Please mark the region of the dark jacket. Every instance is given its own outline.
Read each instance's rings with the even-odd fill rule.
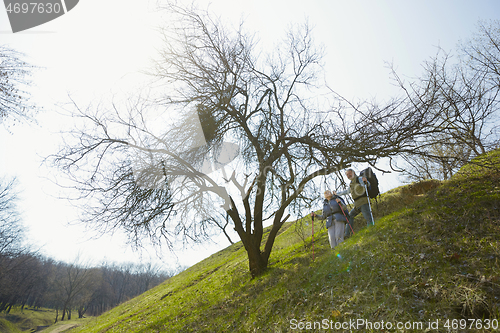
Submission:
[[[333,224],[333,220],[340,222],[347,222],[347,221],[339,205],[336,201],[336,199],[340,199],[341,203],[345,206],[345,202],[341,198],[337,196],[333,196],[331,200],[324,199],[323,206],[323,210],[322,215],[315,215],[321,220],[327,219],[326,226],[328,228]],[[348,212],[344,207],[344,212],[347,216]]]

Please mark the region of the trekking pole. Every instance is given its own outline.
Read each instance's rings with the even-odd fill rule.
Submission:
[[[314,260],[314,212],[311,213],[312,223],[312,252],[313,262]]]
[[[368,190],[367,185],[363,182],[368,200],[368,202],[370,213],[372,220],[372,225],[374,225],[374,220],[371,207],[369,193],[368,195]]]
[[[345,213],[340,203],[339,202],[339,206],[343,214],[344,215],[349,226],[350,227],[353,234],[354,235],[355,233],[349,221],[349,219]]]

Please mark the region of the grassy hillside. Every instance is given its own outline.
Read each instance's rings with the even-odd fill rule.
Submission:
[[[70,327],[78,326],[91,319],[89,318],[67,320],[53,324],[56,316],[56,311],[52,309],[40,308],[41,309],[25,308],[22,310],[18,307],[13,307],[9,314],[4,313],[0,313],[0,333],[38,332],[51,333],[62,332]]]
[[[286,224],[276,242],[268,272],[259,278],[250,279],[246,254],[240,242],[217,253],[153,289],[76,329],[71,332],[283,332],[312,328],[316,331],[339,328],[368,331],[378,331],[383,328],[398,332],[396,325],[402,328],[437,328],[444,332],[447,324],[452,329],[484,327],[498,325],[500,310],[500,153],[496,151],[481,159],[491,164],[488,170],[474,163],[464,168],[451,180],[443,183],[427,182],[393,190],[384,194],[379,201],[375,227],[362,228],[362,221],[358,220],[355,235],[333,250],[329,248],[326,232],[315,222],[314,261],[309,217]]]
[[[47,309],[37,309],[25,308],[22,310],[18,307],[13,307],[9,314],[4,313],[0,313],[0,333],[14,333],[33,330],[37,328],[37,326],[46,326],[50,325],[54,322],[55,314],[55,310]]]

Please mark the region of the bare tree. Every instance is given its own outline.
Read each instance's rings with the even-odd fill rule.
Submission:
[[[488,22],[479,21],[477,30],[470,39],[467,40],[460,45],[460,50],[464,64],[473,72],[484,75],[485,85],[492,90],[498,90],[500,86],[500,21],[496,20]]]
[[[27,92],[27,87],[30,83],[28,79],[33,67],[21,59],[24,56],[20,53],[5,46],[0,46],[0,123],[4,123],[5,120],[9,119],[15,122],[20,121],[25,121],[31,119],[35,108],[29,102],[29,95]]]
[[[61,321],[64,321],[65,317],[70,321],[71,317],[72,309],[76,306],[78,301],[83,302],[91,296],[93,292],[94,280],[96,280],[95,275],[96,272],[88,267],[83,266],[77,258],[74,263],[68,264],[61,264],[62,266],[58,273],[60,274],[57,279],[60,298],[60,301],[62,305],[62,312]]]
[[[14,178],[9,180],[4,179],[0,179],[0,255],[10,256],[17,252],[19,252],[22,246],[22,241],[24,232],[17,206],[18,194],[15,189],[16,183],[16,179]]]
[[[111,108],[93,107],[83,109],[75,106],[76,115],[85,121],[85,126],[72,131],[65,148],[52,157],[52,161],[78,185],[87,213],[81,220],[105,231],[124,229],[131,237],[132,243],[139,244],[141,236],[148,236],[152,243],[166,242],[172,248],[177,239],[183,242],[202,241],[210,237],[213,227],[212,210],[226,211],[248,254],[250,274],[255,277],[266,270],[276,235],[289,216],[303,214],[302,209],[318,196],[315,179],[336,172],[353,162],[367,162],[373,165],[381,158],[417,150],[417,139],[435,131],[429,124],[434,124],[439,116],[427,111],[429,104],[418,108],[406,99],[395,99],[383,107],[373,103],[351,104],[325,88],[319,79],[322,67],[323,50],[314,45],[311,28],[306,24],[292,26],[280,44],[266,54],[251,35],[244,32],[243,25],[231,30],[217,18],[205,12],[169,5],[168,10],[175,15],[165,32],[165,45],[153,74],[161,93],[137,100],[125,107],[113,103]],[[272,227],[264,240],[263,230],[267,223]]]
[[[437,177],[445,180],[472,158],[498,146],[500,142],[499,135],[500,72],[498,63],[500,59],[500,23],[496,22],[489,25],[479,23],[479,31],[474,38],[462,43],[458,51],[458,61],[454,62],[451,56],[440,49],[435,57],[424,63],[424,74],[411,84],[404,83],[393,70],[397,82],[406,93],[409,100],[416,105],[429,105],[429,111],[439,116],[434,126],[436,132],[422,139],[419,144],[421,148],[418,153],[421,158],[416,159],[414,154],[403,156],[411,167],[407,171],[411,177],[417,179]]]

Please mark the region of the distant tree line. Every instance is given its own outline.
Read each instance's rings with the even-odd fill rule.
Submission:
[[[98,315],[137,295],[142,293],[166,280],[171,275],[152,264],[114,264],[104,263],[97,267],[88,267],[77,262],[73,263],[58,262],[40,255],[25,245],[24,240],[23,228],[16,205],[17,196],[15,179],[7,181],[0,179],[0,312],[9,313],[13,306],[42,308],[43,307],[57,309],[56,320],[71,319],[73,312],[77,311],[79,318],[85,314]]]
[[[71,319],[75,311],[81,319],[85,314],[93,316],[99,315],[108,310],[158,285],[169,278],[170,274],[160,270],[160,268],[151,264],[103,264],[98,267],[87,267],[61,262],[32,253],[22,251],[15,255],[8,255],[0,252],[0,312],[9,313],[13,306],[40,308],[49,308],[57,310],[55,321]]]

